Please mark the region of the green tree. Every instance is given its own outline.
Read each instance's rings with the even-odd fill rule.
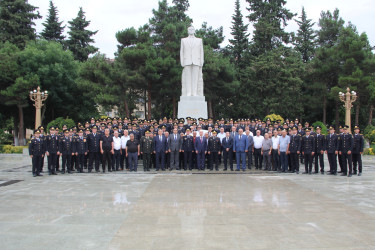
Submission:
[[[99,50],[91,44],[95,41],[91,37],[97,33],[97,31],[91,31],[86,28],[90,25],[90,21],[86,20],[85,12],[82,10],[81,6],[77,16],[74,20],[68,22],[70,31],[68,32],[69,36],[67,43],[68,48],[72,51],[75,59],[80,61],[84,61],[88,59],[89,55],[94,53]]]
[[[243,16],[240,7],[240,1],[236,0],[235,5],[235,12],[233,16],[232,15],[233,22],[232,20],[231,34],[233,37],[233,39],[229,39],[230,44],[229,49],[231,52],[231,56],[233,61],[237,67],[237,69],[243,68],[244,64],[243,57],[244,54],[247,50],[249,46],[248,38],[249,34],[247,34],[248,25],[245,25],[243,21]]]
[[[313,29],[313,25],[314,27],[315,23],[313,23],[311,19],[307,19],[307,16],[304,7],[302,7],[302,13],[300,17],[298,18],[301,20],[295,20],[297,23],[299,27],[298,32],[297,30],[297,35],[294,40],[294,43],[296,50],[300,52],[303,60],[306,63],[310,61],[314,55],[315,50],[316,46],[316,42],[315,40],[317,35],[316,35],[314,30]]]
[[[16,45],[20,48],[24,48],[27,42],[28,41],[36,39],[35,26],[34,20],[41,18],[38,11],[35,13],[37,7],[31,5],[25,0],[0,0],[0,42],[8,41]]]
[[[257,55],[270,51],[273,49],[278,47],[284,43],[290,43],[290,34],[283,29],[287,25],[287,21],[291,20],[295,14],[291,13],[288,9],[285,8],[286,0],[275,0],[271,1],[261,0],[246,0],[250,6],[246,9],[251,12],[248,16],[249,21],[253,23],[254,28],[253,43],[252,49],[254,54]]]
[[[58,42],[63,43],[65,36],[62,34],[64,30],[65,26],[61,26],[63,22],[59,22],[58,15],[57,6],[56,8],[51,0],[50,2],[49,13],[46,20],[43,24],[44,28],[42,32],[41,31],[41,36],[45,39],[49,41],[54,41]]]

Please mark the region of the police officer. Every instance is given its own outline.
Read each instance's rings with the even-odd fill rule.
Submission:
[[[69,130],[67,129],[64,130],[64,135],[60,140],[59,148],[60,154],[62,157],[62,168],[61,173],[64,174],[65,172],[65,166],[67,169],[68,173],[71,173],[71,169],[72,165],[71,163],[72,155],[74,155],[74,145],[70,136],[69,138]]]
[[[292,131],[292,135],[290,137],[290,143],[289,148],[291,164],[292,168],[291,167],[291,172],[297,172],[295,173],[299,174],[299,155],[301,151],[301,136],[296,132],[298,132],[296,127],[293,127]]]
[[[193,165],[192,156],[192,155],[194,151],[194,141],[193,136],[190,135],[190,130],[188,127],[186,130],[186,134],[183,138],[182,147],[182,151],[184,154],[184,169],[186,172],[187,168],[187,164],[189,163],[189,170],[192,170]]]
[[[150,170],[152,166],[151,155],[154,150],[153,147],[153,140],[150,136],[151,132],[147,130],[145,133],[145,136],[142,137],[140,141],[140,153],[142,154],[143,158],[143,163],[144,171],[150,171]]]
[[[38,176],[42,176],[42,174],[40,174],[42,167],[42,160],[44,156],[46,150],[45,149],[45,145],[44,141],[40,138],[41,131],[38,129],[34,131],[34,137],[31,141],[29,145],[29,154],[32,159],[32,172],[34,177]]]
[[[83,173],[84,163],[85,156],[86,156],[88,151],[87,140],[83,133],[83,129],[80,129],[79,128],[77,137],[75,137],[74,141],[75,145],[76,165],[77,170],[81,173]]]
[[[341,176],[346,176],[351,177],[352,175],[352,154],[354,143],[353,137],[348,131],[349,126],[345,125],[343,128],[344,131],[340,138],[339,149],[339,154],[341,154],[342,158],[342,172]],[[347,165],[349,165],[349,175],[347,169]]]
[[[330,126],[329,129],[330,132],[329,135],[326,135],[325,140],[325,144],[326,154],[327,154],[330,167],[330,170],[328,174],[335,175],[337,175],[337,156],[339,147],[338,140],[339,137],[336,133],[335,135],[335,130],[333,126]]]
[[[46,150],[45,154],[47,155],[48,163],[48,167],[49,175],[56,175],[57,166],[57,162],[58,158],[57,157],[57,153],[59,150],[59,138],[56,134],[55,126],[51,126],[53,127],[50,127],[50,134],[45,137],[45,142]]]
[[[318,173],[319,169],[318,162],[319,160],[320,166],[320,170],[321,174],[324,174],[324,160],[325,142],[325,136],[321,134],[321,128],[322,127],[318,126],[316,128],[315,143],[315,156],[314,154],[315,162],[315,173]]]
[[[215,168],[218,172],[219,168],[219,166],[218,155],[220,154],[221,146],[220,138],[217,137],[217,132],[214,130],[212,133],[212,138],[211,136],[208,140],[208,154],[209,154],[211,159],[209,162],[209,167],[212,172],[213,168],[213,163],[215,163]]]
[[[89,153],[89,161],[88,172],[91,173],[93,168],[93,164],[95,160],[95,168],[96,172],[100,172],[99,168],[100,152],[100,137],[101,137],[97,132],[97,127],[95,124],[92,128],[92,133],[87,136],[87,140]]]
[[[357,163],[358,165],[358,172],[359,170],[358,176],[361,176],[362,174],[362,160],[361,156],[363,152],[364,142],[363,135],[359,133],[361,131],[360,130],[359,126],[355,126],[354,129],[355,134],[354,135],[354,143],[352,155],[353,165],[353,172],[356,176],[357,172]]]
[[[314,155],[315,145],[315,138],[311,135],[310,134],[311,131],[310,128],[306,128],[305,131],[305,136],[302,137],[302,148],[301,146],[302,153],[304,156],[305,166],[305,170],[304,174],[312,174],[312,160]]]

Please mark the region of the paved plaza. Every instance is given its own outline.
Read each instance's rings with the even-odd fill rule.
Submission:
[[[236,172],[210,171],[201,172],[195,171],[152,172],[144,173],[140,170],[136,173],[119,172],[102,174],[92,173],[36,177],[32,177],[30,157],[21,155],[0,155],[0,235],[1,249],[311,249],[375,249],[375,158],[365,156],[363,176],[350,178],[338,176],[267,173],[258,171]]]

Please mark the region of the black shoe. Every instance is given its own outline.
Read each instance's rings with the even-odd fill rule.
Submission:
[[[156,169],[156,171],[159,171],[159,169]]]
[[[309,175],[313,174],[311,173],[313,172],[309,172]]]
[[[133,171],[136,172],[137,172],[137,168],[136,170]]]
[[[321,171],[321,174],[324,175],[324,171]]]
[[[88,173],[91,173],[92,171],[93,170],[88,170]]]
[[[304,172],[301,174],[308,174],[308,172]]]
[[[357,175],[357,171],[355,171],[354,170],[353,175]]]
[[[107,171],[112,172],[112,170],[110,169]],[[105,172],[104,170],[103,172]]]
[[[348,176],[344,173],[341,173],[340,177],[341,176]]]
[[[241,171],[238,169],[234,170],[237,171]]]
[[[105,171],[105,170],[103,170],[102,172],[104,175]]]
[[[65,170],[63,170],[62,169],[61,174],[65,174]]]
[[[57,173],[56,172],[52,172],[52,175],[57,175]]]
[[[232,167],[231,170],[232,171],[234,171]]]
[[[361,176],[363,174],[360,172],[359,171],[358,176]]]
[[[337,173],[344,173],[342,171],[338,171]]]
[[[224,168],[223,171],[227,171],[227,168]]]
[[[150,169],[147,169],[147,171],[150,171]]]
[[[52,173],[50,172],[47,174],[52,175]]]
[[[328,172],[327,175],[334,175],[334,173],[330,172]]]
[[[162,169],[162,171],[165,171],[165,169]]]
[[[296,174],[299,174],[299,171],[296,171]]]
[[[244,172],[245,172],[245,169],[241,170]]]
[[[351,172],[348,176],[348,177],[352,177],[352,176]]]
[[[37,174],[35,173],[34,172],[33,177],[37,177]]]
[[[96,173],[100,173],[100,170],[96,170]]]
[[[83,173],[83,170],[80,170],[79,173]]]
[[[336,172],[332,174],[335,174],[333,175],[337,176],[337,173]]]

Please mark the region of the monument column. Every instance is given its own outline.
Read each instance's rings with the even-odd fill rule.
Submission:
[[[204,62],[203,40],[195,37],[195,30],[192,26],[188,28],[189,36],[181,39],[180,57],[181,65],[183,69],[181,80],[182,86],[182,94],[178,106],[178,118],[184,118],[189,116],[193,118],[197,118],[201,117],[207,119],[207,102],[205,101],[205,97],[203,93],[204,88],[203,85],[203,78],[202,69]]]

